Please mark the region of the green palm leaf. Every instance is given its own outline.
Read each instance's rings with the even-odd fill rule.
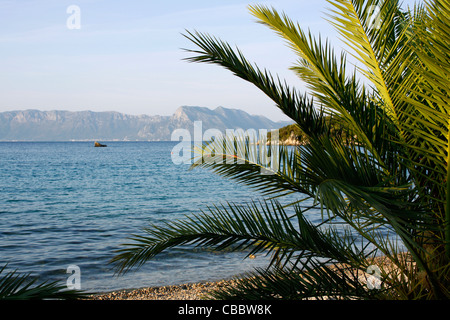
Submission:
[[[347,266],[337,266],[333,267],[316,261],[312,261],[301,268],[285,269],[275,268],[270,270],[258,269],[254,272],[250,273],[243,279],[237,279],[238,284],[229,285],[222,289],[211,293],[212,298],[222,300],[306,300],[310,299],[319,300],[345,300],[366,299],[371,300],[381,297],[384,291],[379,290],[368,290],[367,284],[360,280],[355,270]]]
[[[392,100],[390,89],[385,79],[385,75],[382,69],[383,58],[390,55],[390,52],[386,53],[388,48],[386,39],[390,39],[393,31],[393,22],[398,10],[398,1],[386,1],[374,0],[364,1],[339,0],[335,1],[328,1],[335,9],[330,11],[335,15],[330,15],[331,18],[330,23],[336,27],[343,37],[343,41],[351,47],[355,52],[354,56],[364,65],[365,69],[359,69],[374,85],[383,102],[383,107],[387,115],[395,121],[399,121],[396,112],[395,104]],[[378,7],[380,11],[377,23],[378,30],[371,30],[371,25],[373,10],[374,7]]]
[[[260,192],[265,196],[269,196],[274,198],[292,194],[298,194],[311,195],[310,190],[302,186],[300,176],[302,173],[298,162],[301,149],[297,148],[292,148],[275,144],[271,146],[259,145],[239,136],[226,136],[204,144],[194,149],[194,162],[191,169],[199,168],[206,168],[220,175],[251,187]]]
[[[355,240],[348,242],[337,233],[332,230],[321,231],[318,226],[314,226],[305,219],[300,208],[295,206],[294,216],[290,217],[281,204],[275,201],[258,203],[254,202],[246,207],[230,204],[224,206],[211,208],[208,213],[203,212],[187,218],[187,221],[173,221],[160,225],[153,225],[145,228],[145,235],[136,235],[131,238],[132,242],[123,245],[124,248],[117,251],[118,255],[110,262],[115,263],[119,273],[127,272],[131,267],[138,267],[156,255],[164,251],[177,246],[191,245],[206,247],[216,250],[248,251],[247,256],[263,253],[272,255],[272,264],[279,264],[283,261],[293,261],[287,258],[295,257],[293,264],[312,256],[320,256],[330,260],[345,262],[363,261],[364,252],[356,250],[342,250],[342,248],[356,247]],[[298,226],[294,225],[293,217]]]
[[[227,69],[240,78],[253,84],[257,87],[276,103],[276,104],[283,112],[297,123],[307,136],[319,135],[327,130],[323,116],[323,112],[316,109],[311,99],[308,99],[306,95],[302,95],[294,89],[291,88],[279,79],[275,80],[269,71],[260,69],[260,68],[249,63],[239,49],[233,50],[230,45],[222,41],[207,35],[196,32],[192,33],[188,31],[186,37],[199,47],[202,50],[186,50],[186,51],[197,55],[186,59],[188,62],[197,62],[217,64]]]
[[[68,290],[64,285],[59,285],[55,282],[47,283],[49,282],[38,283],[38,278],[33,278],[27,274],[19,274],[15,271],[4,274],[7,266],[3,266],[0,270],[0,300],[44,300],[48,299],[57,300],[67,300],[82,299],[87,297],[87,293],[74,290]]]

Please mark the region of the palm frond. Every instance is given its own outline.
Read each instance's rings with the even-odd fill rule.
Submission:
[[[261,192],[262,195],[273,198],[294,194],[303,194],[302,200],[312,193],[307,188],[300,183],[301,167],[298,162],[300,159],[301,148],[294,148],[278,144],[275,142],[267,147],[264,142],[253,139],[248,140],[246,136],[239,136],[229,135],[224,137],[218,137],[213,141],[209,142],[205,142],[200,146],[194,148],[194,162],[190,169],[199,168],[205,168],[210,170],[215,173],[250,187],[257,191]]]
[[[383,69],[384,57],[393,55],[388,51],[396,50],[395,47],[389,49],[387,45],[388,39],[392,39],[392,35],[395,30],[393,22],[398,12],[398,1],[370,0],[366,1],[348,0],[341,0],[331,1],[327,1],[335,8],[331,10],[329,22],[334,25],[343,37],[343,41],[354,51],[353,56],[364,65],[364,69],[360,68],[360,70],[373,84],[377,90],[382,102],[382,106],[386,114],[394,121],[398,122],[398,116],[396,112],[395,103],[392,99],[391,91],[387,83]],[[373,9],[375,6],[381,11],[377,16],[377,28],[373,31]]]
[[[294,259],[294,264],[299,264],[302,260],[312,256],[318,256],[327,259],[340,262],[363,261],[364,253],[358,250],[347,250],[351,247],[357,247],[354,240],[347,242],[337,233],[330,230],[321,231],[319,227],[311,224],[304,217],[300,208],[296,205],[294,215],[290,217],[281,204],[275,201],[254,203],[244,207],[231,204],[225,206],[210,208],[208,213],[195,214],[183,221],[174,221],[160,225],[153,225],[144,229],[145,235],[136,235],[130,239],[132,243],[124,244],[122,249],[118,250],[118,254],[111,262],[115,264],[119,273],[127,272],[131,268],[140,266],[148,260],[165,250],[178,246],[189,245],[207,247],[217,250],[248,251],[247,256],[264,253],[272,256],[272,264],[279,264]],[[297,228],[294,224],[292,217],[297,224]]]
[[[391,131],[392,125],[384,110],[384,103],[379,103],[358,80],[356,73],[351,74],[347,73],[346,54],[342,53],[339,60],[328,41],[324,41],[319,37],[315,38],[310,32],[306,34],[299,25],[294,23],[284,14],[280,14],[275,10],[260,5],[258,6],[250,6],[250,12],[265,25],[272,29],[286,40],[288,45],[300,56],[298,63],[292,68],[301,79],[305,81],[312,94],[324,107],[327,113],[331,114],[340,124],[348,136],[355,136],[360,144],[364,145],[380,163],[384,167],[384,156],[389,150],[389,144],[384,137],[396,133]]]
[[[185,60],[191,62],[197,62],[217,64],[227,69],[240,78],[253,84],[257,87],[276,103],[277,106],[289,117],[297,123],[307,136],[313,136],[322,134],[327,129],[323,115],[323,110],[317,110],[314,105],[312,99],[308,99],[306,95],[302,95],[296,90],[290,87],[279,79],[276,80],[269,71],[263,70],[247,61],[242,53],[239,49],[234,50],[229,44],[220,40],[207,35],[196,32],[192,33],[188,31],[186,37],[202,50],[185,50],[196,55]]]
[[[0,300],[46,300],[50,299],[55,300],[73,300],[86,298],[88,294],[85,292],[73,290],[68,290],[66,286],[60,285],[56,282],[38,282],[38,278],[34,278],[27,274],[20,274],[16,271],[12,271],[4,274],[7,266],[7,264],[0,269]]]
[[[222,289],[211,293],[211,298],[222,300],[337,300],[374,299],[384,296],[383,290],[369,290],[367,284],[361,279],[357,270],[347,265],[331,265],[327,262],[315,260],[310,260],[308,264],[303,265],[301,268],[286,269],[274,268],[269,270],[263,269],[257,269],[253,272],[248,274],[245,278],[239,279],[233,285],[229,285]]]

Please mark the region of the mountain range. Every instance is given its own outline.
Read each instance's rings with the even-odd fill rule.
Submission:
[[[184,106],[177,109],[173,116],[129,115],[117,112],[104,112],[82,111],[76,112],[56,110],[52,111],[27,110],[21,111],[10,111],[0,113],[0,141],[88,141],[92,140],[107,141],[170,141],[172,133],[177,129],[186,129],[193,135],[195,121],[202,121],[202,130],[217,129],[223,132],[227,129],[256,129],[279,129],[291,123],[287,121],[274,122],[263,116],[251,115],[241,110],[219,107],[213,110],[205,107]]]

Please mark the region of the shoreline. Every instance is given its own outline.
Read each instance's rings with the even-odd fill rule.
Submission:
[[[194,283],[189,283],[177,285],[160,286],[154,287],[149,287],[137,289],[127,289],[89,295],[88,300],[155,300],[166,301],[171,300],[182,301],[205,300],[210,300],[208,294],[217,289],[219,289],[227,284],[233,284],[237,282],[236,278],[227,280],[221,280],[214,282],[207,281]]]
[[[157,300],[161,301],[168,300],[184,301],[205,300],[212,300],[208,295],[213,291],[221,288],[227,285],[234,285],[238,283],[240,277],[236,277],[217,281],[203,281],[195,283],[141,288],[142,289],[127,289],[89,295],[88,300]],[[393,264],[391,260],[384,256],[380,256],[371,259],[373,264],[383,270],[391,272],[396,272],[397,267]],[[367,283],[369,275],[361,270],[351,268],[347,271],[351,275],[356,276],[363,283]],[[406,252],[398,253],[398,257],[408,263],[412,263],[410,255]],[[329,266],[333,269],[339,266],[346,266],[342,264],[333,264]]]

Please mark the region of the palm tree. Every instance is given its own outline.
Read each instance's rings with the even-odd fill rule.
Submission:
[[[285,15],[272,8],[258,5],[249,7],[251,14],[278,34],[299,57],[292,69],[308,87],[309,93],[301,93],[270,73],[247,61],[241,51],[214,37],[197,32],[187,32],[186,36],[198,47],[187,61],[215,64],[230,70],[234,75],[253,84],[273,100],[278,107],[297,124],[308,140],[308,145],[293,149],[281,146],[277,147],[280,165],[270,174],[261,175],[262,162],[247,157],[236,163],[222,161],[238,154],[251,154],[252,146],[239,144],[232,136],[203,145],[193,167],[207,168],[218,174],[259,190],[266,200],[245,206],[229,203],[215,206],[183,220],[161,226],[153,225],[145,229],[145,234],[132,237],[132,242],[124,245],[113,259],[121,273],[141,265],[161,252],[176,246],[191,244],[217,249],[247,250],[248,256],[264,252],[272,257],[268,268],[256,270],[238,281],[238,285],[226,287],[211,296],[221,299],[302,299],[314,298],[365,299],[441,299],[450,297],[450,159],[449,129],[450,31],[449,25],[450,5],[446,0],[431,0],[406,12],[401,9],[397,0],[331,0],[330,22],[338,31],[361,66],[349,70],[346,52],[337,55],[327,40],[305,31]],[[360,278],[377,269],[381,286],[374,290]],[[280,203],[287,196],[298,196],[298,201],[285,206]],[[322,217],[322,224],[313,224],[307,217],[313,213]],[[379,9],[376,25],[372,15],[374,7]],[[337,123],[344,134],[338,134],[331,127]],[[226,155],[216,150],[228,150]]]

